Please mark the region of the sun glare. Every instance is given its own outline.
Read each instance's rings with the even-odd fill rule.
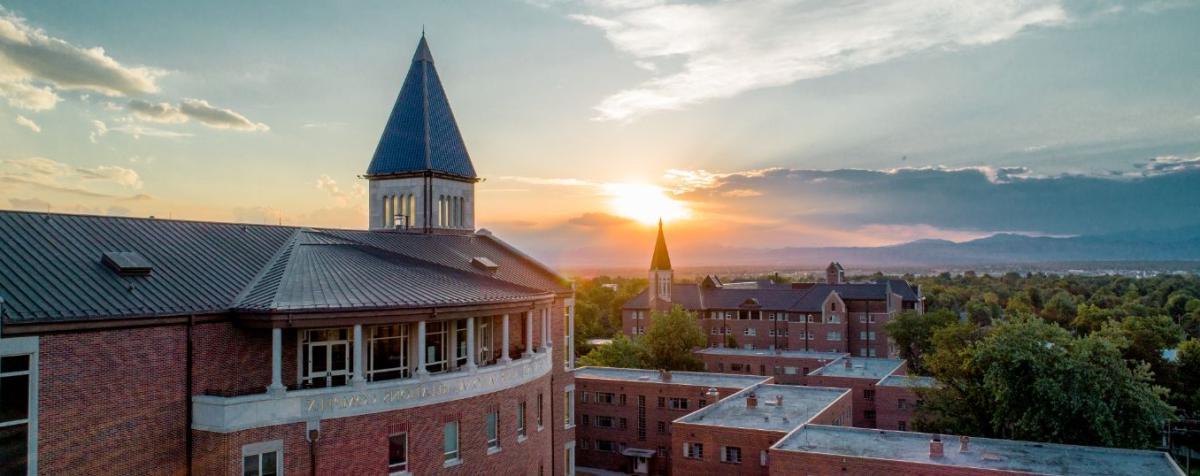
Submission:
[[[607,184],[604,191],[610,198],[609,204],[613,213],[617,215],[635,220],[644,224],[653,224],[659,219],[669,220],[690,217],[690,211],[683,202],[674,199],[663,189],[654,185],[642,184]]]

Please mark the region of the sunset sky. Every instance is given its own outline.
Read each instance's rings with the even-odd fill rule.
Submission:
[[[63,212],[356,228],[366,227],[365,171],[423,28],[482,184],[477,185],[476,223],[553,264],[639,265],[648,261],[656,218],[665,217],[675,261],[703,264],[704,256],[723,249],[801,246],[873,246],[929,238],[966,240],[1004,231],[1053,236],[1200,225],[1200,3],[1193,1],[988,1],[888,0],[857,2],[731,0],[699,2],[639,0],[424,2],[77,2],[0,0],[0,208]]]

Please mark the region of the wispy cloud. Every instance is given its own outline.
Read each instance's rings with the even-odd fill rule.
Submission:
[[[139,190],[144,186],[138,172],[128,168],[112,165],[102,165],[94,167],[78,167],[42,157],[30,157],[28,158],[0,160],[0,182],[27,186],[36,190],[62,192],[90,198],[131,198],[127,193],[131,190]]]
[[[253,122],[241,114],[230,109],[214,107],[205,100],[193,99],[185,99],[177,105],[164,102],[155,103],[135,98],[128,103],[127,108],[134,118],[145,121],[161,123],[183,123],[190,120],[194,120],[213,128],[255,132],[262,132],[270,130],[266,124]]]
[[[22,115],[17,115],[15,119],[16,124],[20,125],[29,129],[36,133],[41,133],[41,127],[32,120]]]
[[[361,202],[366,195],[366,189],[360,182],[355,182],[352,186],[350,190],[344,190],[337,182],[337,181],[328,175],[321,175],[316,182],[316,188],[327,193],[340,206],[348,206],[352,201]]]
[[[89,140],[93,143],[98,143],[100,138],[105,136],[111,132],[121,133],[132,137],[137,140],[143,137],[148,137],[172,139],[190,137],[194,134],[189,133],[179,132],[132,124],[122,124],[110,127],[102,121],[96,120],[92,120],[92,129],[89,135]]]
[[[1061,25],[1071,20],[1060,0],[1018,0],[998,2],[966,2],[950,0],[885,0],[870,2],[845,2],[732,0],[700,3],[653,1],[601,0],[586,3],[594,7],[569,18],[600,30],[617,49],[633,57],[638,67],[658,74],[640,85],[614,93],[595,107],[601,120],[630,120],[652,111],[680,109],[712,99],[732,97],[748,91],[784,85],[877,64],[919,52],[936,49],[952,49],[1001,42],[1029,28]],[[661,63],[682,58],[682,67],[667,69]]]
[[[0,7],[0,95],[5,96],[11,106],[31,110],[51,109],[60,100],[55,90],[84,90],[111,96],[122,96],[152,93],[160,90],[156,80],[166,72],[158,69],[139,66],[133,67],[124,65],[108,55],[102,47],[84,48],[47,34],[41,29],[30,26],[25,19]]]

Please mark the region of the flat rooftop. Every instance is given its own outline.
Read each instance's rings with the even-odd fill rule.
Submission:
[[[573,372],[576,379],[581,378],[633,382],[643,382],[710,387],[744,389],[764,382],[770,378],[761,376],[702,372],[694,372],[672,371],[670,382],[663,382],[659,370],[601,367],[580,367]]]
[[[737,348],[706,348],[694,352],[698,354],[719,355],[748,356],[753,357],[771,357],[816,359],[822,359],[831,361],[850,355],[845,353],[792,350],[745,349]]]
[[[789,432],[812,419],[843,395],[850,393],[849,389],[765,384],[752,389],[758,400],[756,408],[747,408],[746,401],[751,392],[744,391],[675,420],[676,423],[683,423],[721,427],[741,428],[785,432]],[[782,405],[776,405],[776,396],[783,396]]]
[[[930,388],[937,385],[937,381],[934,377],[907,375],[891,375],[886,377],[877,384],[877,386],[898,387],[921,388]]]
[[[878,380],[890,375],[902,365],[904,361],[900,359],[868,358],[861,357],[855,358],[845,357],[809,373],[810,376],[819,376],[863,378]],[[848,369],[844,364],[848,359],[852,366]]]
[[[973,469],[1000,470],[1044,474],[1094,476],[1141,475],[1184,475],[1166,453],[1154,451],[1079,446],[981,438],[970,438],[969,452],[960,452],[959,437],[942,435],[945,455],[941,458],[929,458],[930,434],[819,425],[807,425],[777,443],[771,450],[794,451],[838,456],[889,460]]]

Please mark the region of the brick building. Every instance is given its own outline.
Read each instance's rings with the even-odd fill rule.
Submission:
[[[422,38],[366,175],[370,191],[370,231],[12,212],[0,212],[0,397],[0,474],[513,474],[574,474],[573,290],[562,277],[484,230],[474,231],[474,169],[449,106],[426,41]]]
[[[1078,446],[980,438],[951,437],[929,434],[810,424],[797,429],[770,449],[770,476],[787,476],[801,474],[819,476],[906,474],[957,476],[990,475],[1052,475],[1097,476],[1151,475],[1184,476],[1182,469],[1165,452]]]
[[[812,372],[807,376],[807,384],[811,385],[851,389],[853,393],[854,411],[853,426],[867,428],[875,428],[877,419],[876,399],[877,383],[886,377],[906,374],[905,360],[896,359],[880,359],[844,357]]]
[[[666,372],[632,369],[583,367],[575,370],[578,460],[580,466],[639,474],[666,474],[670,465],[673,421],[681,417],[749,387],[770,381],[770,377],[762,377],[696,372]]]
[[[842,266],[836,262],[829,265],[824,283],[777,284],[768,282],[726,283],[711,275],[696,284],[675,284],[661,221],[648,275],[651,285],[624,305],[622,312],[622,329],[627,336],[645,333],[653,311],[665,311],[677,305],[695,313],[708,336],[710,347],[735,347],[747,349],[779,349],[847,353],[857,356],[888,357],[897,353],[888,339],[883,326],[897,314],[906,310],[922,311],[921,295],[918,287],[903,280],[886,279],[875,282],[846,283]]]
[[[891,430],[905,431],[910,428],[915,410],[921,406],[922,401],[915,389],[922,388],[930,388],[936,385],[937,381],[931,377],[908,375],[890,375],[880,380],[875,386],[875,398],[874,405],[876,413],[875,428]]]
[[[706,371],[722,373],[741,373],[773,376],[776,384],[803,385],[807,383],[807,375],[811,372],[849,355],[844,353],[809,351],[729,348],[717,347],[700,349],[693,352],[703,361]]]

